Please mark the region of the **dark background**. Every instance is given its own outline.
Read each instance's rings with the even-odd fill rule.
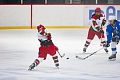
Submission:
[[[47,0],[47,4],[70,4],[70,0]],[[96,4],[96,0],[73,0],[73,4]],[[45,0],[23,0],[23,4],[45,4]],[[98,0],[98,4],[120,4],[120,0]],[[21,0],[0,0],[0,4],[21,4]]]

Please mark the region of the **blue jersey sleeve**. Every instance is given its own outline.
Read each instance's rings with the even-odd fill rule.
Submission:
[[[112,30],[110,25],[108,25],[106,29],[107,41],[108,42],[110,43],[112,38]]]
[[[118,22],[118,33],[119,31],[118,35],[120,38],[120,22]]]

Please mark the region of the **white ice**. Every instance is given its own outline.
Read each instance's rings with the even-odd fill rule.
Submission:
[[[120,53],[119,55],[120,49],[120,45],[117,46],[118,48],[117,60],[115,61],[108,61],[108,58],[111,54],[111,50],[109,47],[109,54],[107,54],[102,50],[85,60],[76,59],[75,56],[78,55],[82,57],[84,57],[97,50],[101,48],[99,39],[96,36],[95,38],[92,42],[88,49],[86,54],[83,54],[82,51],[86,38],[88,29],[49,29],[48,31],[52,33],[52,38],[55,45],[59,47],[59,50],[61,54],[65,53],[67,55],[63,58],[60,58],[59,56],[60,65],[60,69],[57,69],[54,65],[52,58],[48,54],[46,61],[44,61],[32,71],[28,71],[28,67],[37,57],[39,45],[39,43],[37,39],[37,30],[33,29],[35,30],[0,30],[0,80],[119,80],[120,78]],[[65,59],[69,56],[69,60]]]

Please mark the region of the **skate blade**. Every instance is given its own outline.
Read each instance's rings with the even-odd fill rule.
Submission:
[[[109,59],[109,61],[115,61],[117,59],[115,58],[111,58],[113,59]]]
[[[106,54],[109,54],[107,51]]]
[[[30,68],[30,66],[28,70],[30,71],[34,69],[35,68]]]
[[[57,67],[56,65],[57,69],[59,69],[58,65]]]
[[[28,71],[31,71],[33,69],[28,69]]]
[[[83,51],[84,54],[87,52]]]

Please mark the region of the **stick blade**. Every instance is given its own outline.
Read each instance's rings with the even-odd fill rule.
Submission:
[[[77,59],[86,60],[84,58],[77,56],[76,57]]]
[[[62,56],[62,59],[65,55],[65,52]]]

